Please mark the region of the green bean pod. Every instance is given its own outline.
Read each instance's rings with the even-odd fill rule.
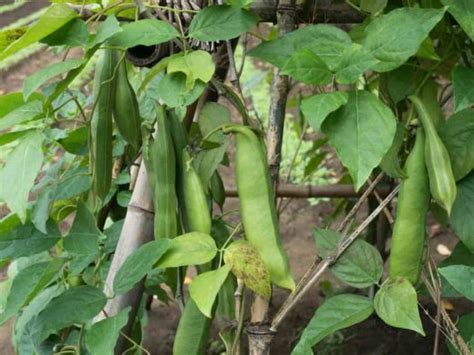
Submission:
[[[424,128],[426,137],[425,144],[425,160],[429,178],[429,182],[431,194],[437,203],[443,207],[449,215],[456,196],[456,185],[448,152],[438,134],[432,118],[424,103],[417,96],[410,96],[409,98],[412,102],[417,110],[419,117]]]
[[[154,229],[155,239],[170,238],[174,238],[177,234],[178,227],[176,214],[177,210],[177,202],[175,188],[176,166],[174,149],[171,138],[169,123],[165,109],[161,106],[157,106],[157,133],[153,144],[151,148],[151,155],[154,174],[155,178],[154,189],[155,220]]]
[[[113,136],[113,120],[112,120],[115,95],[116,81],[114,76],[118,61],[118,56],[115,50],[105,49],[101,54],[95,74],[94,85],[94,89],[95,101],[92,122],[92,141],[94,162],[93,169],[93,177],[94,189],[98,197],[103,201],[111,188],[113,156],[112,158]]]
[[[429,207],[430,198],[430,194],[428,173],[425,164],[425,136],[423,131],[420,127],[417,132],[415,144],[405,163],[405,172],[408,177],[402,180],[399,194],[395,221],[392,238],[390,261],[390,275],[392,278],[403,277],[410,281],[412,284],[416,284],[421,270],[423,253],[425,242],[425,230],[426,218]]]
[[[182,166],[183,177],[184,207],[183,205],[187,219],[187,225],[186,227],[188,232],[200,232],[210,234],[212,222],[206,193],[203,186],[200,178],[193,166],[191,157],[185,148],[183,151],[183,168]]]
[[[207,318],[198,308],[194,301],[190,298],[187,302],[179,322],[173,346],[173,355],[198,355],[205,354],[205,347],[208,341],[209,335],[209,331],[212,320],[211,318]]]
[[[282,246],[275,205],[267,161],[260,139],[249,127],[233,125],[222,128],[225,133],[235,133],[237,146],[235,161],[236,181],[240,204],[241,216],[246,238],[258,251],[262,257],[270,274],[271,281],[278,286],[292,290],[296,287],[289,268],[288,258]]]
[[[138,150],[141,145],[142,140],[141,135],[141,121],[138,102],[134,91],[128,79],[126,61],[122,60],[118,66],[117,75],[117,82],[115,94],[114,117],[118,130],[125,141]]]

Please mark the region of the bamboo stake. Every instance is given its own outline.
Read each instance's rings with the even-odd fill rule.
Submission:
[[[271,180],[273,187],[273,191],[277,191],[279,179],[279,172],[281,160],[281,152],[287,99],[290,89],[290,78],[286,75],[282,75],[280,69],[275,69],[271,89],[271,100],[269,114],[269,125],[267,135],[267,158],[269,166]],[[277,19],[279,34],[281,36],[294,30],[295,26],[296,4],[296,0],[283,0],[278,4]],[[248,327],[247,332],[249,335],[249,352],[253,355],[266,355],[269,351],[269,346],[264,346],[270,343],[271,337],[259,332],[254,332]],[[270,302],[255,294],[251,309],[251,325],[260,325],[266,321]]]
[[[113,281],[119,269],[128,256],[130,255],[142,245],[153,240],[153,224],[154,220],[153,203],[148,182],[148,175],[143,161],[141,162],[136,182],[136,187],[133,192],[128,208],[120,238],[105,282],[104,291],[107,296],[113,297]],[[112,316],[117,314],[126,307],[130,306],[129,320],[126,326],[121,331],[129,336],[142,298],[144,287],[143,280],[138,286],[123,295],[119,295],[109,299],[105,307],[105,314]],[[120,337],[116,345],[115,350],[115,354],[122,354],[130,345],[129,341],[124,337]],[[104,318],[104,313],[102,313],[94,320],[96,322]]]

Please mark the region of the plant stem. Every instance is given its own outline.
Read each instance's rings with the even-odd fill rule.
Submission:
[[[398,192],[400,188],[399,184],[368,217],[347,237],[342,239],[337,246],[334,252],[331,254],[316,266],[312,265],[309,269],[314,271],[308,281],[303,284],[299,283],[296,290],[291,294],[289,296],[275,316],[271,324],[270,330],[276,332],[279,326],[285,317],[294,306],[320,278],[327,269],[337,261],[337,260],[365,229],[378,215],[386,205],[388,205]]]

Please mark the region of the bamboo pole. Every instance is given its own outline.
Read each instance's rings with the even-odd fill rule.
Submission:
[[[154,239],[153,236],[154,208],[148,181],[148,176],[143,160],[140,165],[136,182],[127,211],[123,227],[117,247],[105,282],[104,291],[107,296],[113,296],[113,281],[119,269],[126,259],[130,255],[142,245]],[[95,319],[96,322],[106,317],[114,316],[126,307],[130,306],[129,320],[126,326],[122,330],[123,334],[130,335],[143,293],[144,285],[143,280],[139,285],[127,293],[110,298],[104,309],[106,311]],[[115,349],[115,354],[122,354],[131,345],[125,337],[120,337],[117,342]]]

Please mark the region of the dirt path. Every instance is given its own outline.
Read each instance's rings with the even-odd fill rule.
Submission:
[[[21,6],[13,10],[0,14],[0,28],[7,26],[21,18],[25,17],[50,4],[47,0],[34,0],[32,1],[27,1]],[[2,2],[0,5],[4,5]]]

